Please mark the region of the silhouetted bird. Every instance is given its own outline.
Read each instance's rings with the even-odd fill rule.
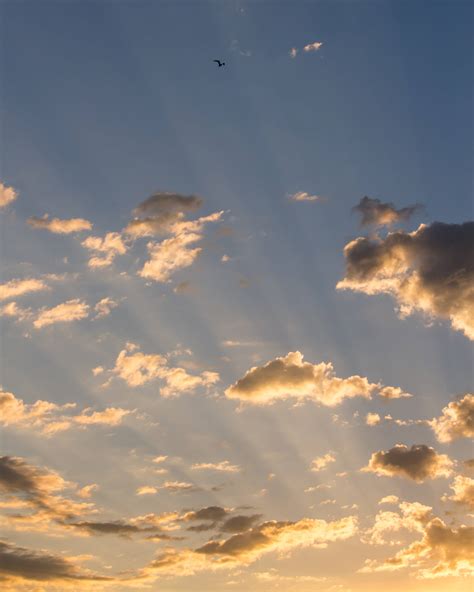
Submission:
[[[225,62],[220,62],[222,61],[216,59],[212,61],[215,62],[218,64],[218,67],[225,66]]]

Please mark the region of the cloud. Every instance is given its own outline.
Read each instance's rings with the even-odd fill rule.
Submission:
[[[325,469],[329,464],[334,463],[336,459],[333,453],[328,453],[320,457],[315,458],[312,462],[311,471],[318,472]]]
[[[77,495],[83,499],[88,499],[92,497],[93,492],[98,490],[99,486],[96,484],[92,484],[85,486],[80,489],[77,491]]]
[[[301,191],[290,195],[289,199],[293,201],[302,202],[306,201],[307,202],[311,202],[320,201],[321,197],[320,196],[308,194],[309,193]]]
[[[399,209],[396,208],[392,202],[384,203],[378,199],[365,196],[360,200],[359,204],[352,209],[361,215],[361,226],[373,225],[378,226],[389,226],[395,223],[407,221],[417,212],[424,208],[421,204],[416,204]]]
[[[151,495],[156,494],[158,490],[156,487],[150,486],[142,486],[136,489],[136,495],[142,496],[145,495]]]
[[[308,52],[318,51],[321,48],[323,44],[322,42],[313,42],[315,43],[307,44],[307,45],[303,47],[303,51]]]
[[[390,495],[383,497],[378,503],[379,505],[386,504],[398,504],[399,500],[398,496],[394,495]]]
[[[414,542],[407,547],[401,550],[394,556],[383,561],[367,560],[364,567],[358,571],[362,573],[393,571],[409,567],[416,567],[415,576],[421,579],[429,579],[441,577],[447,577],[466,576],[474,574],[474,548],[472,544],[474,533],[474,528],[462,525],[457,528],[448,527],[440,518],[433,518],[424,526],[422,539]]]
[[[88,266],[92,268],[101,268],[110,266],[113,262],[116,256],[125,254],[127,252],[128,248],[121,234],[117,232],[110,232],[103,237],[91,236],[82,241],[81,245],[88,250],[98,254],[100,254],[91,256],[88,262]]]
[[[31,318],[33,314],[31,308],[25,308],[20,306],[14,301],[12,301],[0,308],[0,316],[4,316],[18,319],[19,321],[23,321],[27,320]]]
[[[424,445],[414,445],[409,448],[406,445],[398,444],[387,451],[380,451],[372,454],[368,466],[361,470],[368,472],[373,472],[379,475],[404,477],[420,483],[427,479],[432,479],[440,477],[448,477],[452,472],[452,468],[453,464],[447,455],[439,454],[431,447]]]
[[[202,571],[212,571],[220,569],[231,569],[239,566],[251,564],[265,554],[272,552],[287,554],[299,548],[325,548],[329,542],[348,539],[357,532],[357,520],[353,515],[337,521],[331,522],[307,518],[293,522],[284,522],[270,521],[259,524],[248,530],[231,536],[224,540],[212,540],[197,549],[169,549],[159,555],[144,571],[144,575],[192,575]]]
[[[467,394],[455,401],[450,402],[447,407],[443,408],[441,416],[432,420],[427,422],[434,431],[439,442],[449,442],[462,437],[470,438],[474,437],[474,394]]]
[[[432,517],[432,508],[417,502],[402,502],[398,504],[400,512],[384,511],[378,512],[375,517],[373,526],[364,532],[362,539],[365,543],[372,545],[393,545],[400,544],[400,540],[393,540],[392,535],[402,530],[407,530],[413,532],[423,532],[424,527]]]
[[[238,515],[228,518],[220,527],[220,532],[235,533],[240,533],[248,530],[254,527],[255,523],[262,518],[262,514],[255,514],[250,516],[242,515]]]
[[[143,266],[138,275],[146,279],[164,283],[169,281],[171,276],[177,271],[188,267],[192,265],[202,250],[202,247],[190,247],[203,239],[203,228],[207,223],[216,222],[220,220],[224,212],[222,211],[191,221],[181,221],[172,226],[173,236],[158,243],[154,242],[149,242],[147,246],[150,257]]]
[[[17,199],[18,193],[13,187],[7,186],[0,181],[0,209],[5,207]]]
[[[64,219],[54,218],[50,219],[46,213],[43,217],[37,217],[35,216],[28,218],[27,223],[34,228],[47,230],[56,234],[69,234],[92,229],[92,223],[87,220],[80,218]]]
[[[119,306],[119,302],[109,297],[105,297],[98,302],[94,307],[94,309],[97,313],[94,319],[99,319],[109,315],[113,309]]]
[[[165,212],[179,212],[194,211],[198,209],[202,206],[203,201],[200,197],[193,195],[188,196],[171,192],[157,192],[139,204],[133,212],[137,215],[147,214],[152,215],[159,215]]]
[[[450,496],[444,496],[442,501],[452,501],[458,504],[464,505],[473,510],[474,510],[474,479],[461,475],[457,475],[450,487],[454,493]]]
[[[298,51],[298,49],[294,47],[290,49],[289,54],[292,59],[296,58]]]
[[[412,395],[403,391],[400,387],[385,386],[380,391],[378,395],[386,399],[391,399],[408,398],[412,397]]]
[[[374,393],[379,391],[383,387],[378,383],[370,383],[367,378],[356,375],[341,379],[334,375],[333,365],[329,363],[312,364],[303,360],[303,355],[297,351],[288,353],[285,357],[278,357],[263,366],[251,368],[243,377],[224,391],[227,397],[249,403],[263,405],[273,403],[277,400],[291,398],[302,400],[309,399],[330,407],[340,404],[344,399],[359,396],[370,399]]]
[[[165,397],[173,396],[192,391],[199,387],[207,388],[219,381],[219,376],[216,372],[205,371],[198,375],[190,375],[184,368],[168,366],[168,357],[158,354],[144,354],[136,350],[137,346],[133,344],[127,344],[126,348],[121,351],[116,359],[115,366],[110,372],[119,377],[132,387],[138,387],[159,378],[164,383],[160,390],[160,394]]]
[[[381,419],[380,415],[376,413],[369,413],[371,412],[367,413],[365,421],[366,425],[370,426],[374,426],[380,423]]]
[[[16,397],[13,393],[0,390],[0,425],[40,430],[41,434],[49,436],[76,426],[83,427],[91,425],[104,425],[115,426],[121,424],[123,418],[133,412],[119,408],[111,407],[101,411],[94,411],[90,408],[85,409],[80,413],[75,415],[71,413],[76,407],[76,403],[70,403],[59,405],[47,401],[39,400],[32,404],[26,404],[23,400]]]
[[[89,313],[89,305],[79,299],[72,299],[49,309],[45,308],[40,311],[33,324],[36,329],[40,329],[54,324],[77,321],[88,317]]]
[[[21,547],[5,541],[0,541],[0,580],[13,584],[19,580],[42,582],[67,582],[80,580],[105,581],[109,579],[78,568],[71,560],[62,556],[48,554],[42,551],[35,551]]]
[[[26,279],[13,279],[6,283],[0,285],[0,300],[6,300],[19,297],[29,293],[50,290],[50,288],[45,281],[41,279],[28,278]]]
[[[474,340],[474,260],[472,256],[474,245],[474,221],[461,224],[447,224],[436,222],[430,225],[421,224],[416,231],[409,233],[399,231],[390,233],[384,238],[371,239],[360,237],[345,245],[346,275],[336,286],[338,290],[352,290],[370,295],[391,294],[396,300],[401,316],[405,317],[418,311],[430,319],[449,319],[454,330],[461,331],[470,339]]]
[[[76,484],[65,481],[58,473],[44,468],[39,468],[27,462],[22,457],[2,456],[0,460],[0,490],[4,499],[3,506],[26,510],[26,515],[20,512],[2,517],[3,525],[20,530],[48,531],[51,521],[57,526],[61,524],[64,519],[71,519],[84,514],[90,513],[94,508],[93,504],[82,502],[77,502],[60,494],[66,489],[74,490],[77,488]]]
[[[223,461],[214,463],[197,463],[192,465],[191,468],[193,470],[213,470],[223,472],[237,472],[241,471],[241,466],[231,464],[227,459]]]

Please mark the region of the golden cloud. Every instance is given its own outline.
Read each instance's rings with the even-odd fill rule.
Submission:
[[[43,229],[56,234],[69,234],[92,229],[92,223],[87,220],[80,218],[63,219],[55,218],[50,219],[46,213],[43,217],[37,217],[35,216],[28,218],[27,223],[37,229]]]
[[[466,394],[465,396],[456,401],[450,402],[447,407],[443,408],[441,416],[432,420],[427,422],[434,431],[439,442],[449,442],[462,437],[470,438],[474,437],[474,394]]]

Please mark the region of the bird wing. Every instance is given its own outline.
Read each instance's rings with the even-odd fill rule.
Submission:
[[[218,64],[220,64],[220,61],[215,59],[212,61]]]

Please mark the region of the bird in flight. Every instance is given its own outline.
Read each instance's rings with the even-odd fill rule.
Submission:
[[[213,62],[216,62],[218,65],[218,67],[225,66],[225,62],[221,62],[220,60],[214,59]]]

